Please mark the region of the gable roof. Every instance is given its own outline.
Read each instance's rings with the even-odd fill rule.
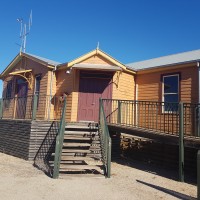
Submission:
[[[98,55],[99,55],[106,59],[112,63],[113,63],[113,67],[114,67],[118,70],[120,68],[125,71],[129,73],[135,74],[136,73],[135,70],[129,68],[125,65],[120,62],[109,55],[101,50],[97,48],[97,49],[94,50],[77,58],[76,59],[71,61],[67,63],[68,62],[58,65],[57,69],[59,70],[60,69],[68,69],[93,56]],[[96,69],[98,69],[97,65],[95,65]],[[103,67],[102,65],[99,69]]]
[[[61,63],[57,62],[41,57],[31,54],[22,52],[20,52],[11,62],[4,70],[1,74],[0,77],[0,78],[8,74],[14,67],[22,58],[22,57],[26,57],[37,62],[46,66],[53,69],[56,68],[54,67],[60,64]]]
[[[64,63],[58,66],[58,70],[59,68],[62,69],[69,68],[76,64],[81,62],[82,61],[83,61],[88,58],[90,58],[90,57],[95,55],[99,55],[111,62],[115,65],[120,67],[124,69],[126,69],[126,66],[112,57],[106,53],[99,49],[96,49],[92,51],[77,58],[67,63]]]
[[[195,51],[191,51],[182,53],[174,54],[166,56],[156,58],[142,61],[130,63],[126,65],[132,69],[137,71],[149,69],[153,68],[164,67],[177,64],[183,64],[200,61],[200,50],[193,50]]]

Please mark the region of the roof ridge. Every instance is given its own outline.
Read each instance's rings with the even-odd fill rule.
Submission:
[[[173,54],[169,54],[164,56],[156,57],[148,59],[138,61],[129,63],[125,64],[127,65],[136,63],[145,62],[143,61],[148,61],[158,59],[169,57],[174,56],[185,54],[194,52],[198,52],[199,51],[200,53],[200,49],[196,49],[196,50],[187,51],[185,52],[181,52]]]
[[[155,58],[139,61],[126,64],[129,68],[136,70],[143,70],[158,67],[162,67],[166,66],[191,62],[198,61],[200,60],[200,49],[196,49],[198,50],[194,50],[180,53],[172,54]]]
[[[29,53],[25,52],[22,52],[23,54],[34,57],[35,58],[43,61],[48,63],[49,64],[58,65],[62,63],[55,61],[54,60],[39,56]]]

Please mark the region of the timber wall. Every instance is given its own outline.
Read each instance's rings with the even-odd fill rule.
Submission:
[[[116,72],[113,77],[113,90],[112,99],[130,100],[134,100],[134,96],[135,92],[134,93],[135,87],[135,79],[134,75],[128,73],[122,72]]]
[[[66,121],[71,121],[72,115],[71,117],[72,107],[72,97],[74,89],[74,81],[75,73],[77,73],[73,70],[70,74],[65,74],[66,70],[59,70],[61,71],[57,71],[56,76],[57,83],[56,88],[56,94],[57,96],[61,96],[65,93],[66,94],[67,92],[67,100],[66,117]]]
[[[34,121],[24,120],[7,120],[4,119],[0,120],[0,151],[4,153],[12,155],[27,160],[33,160],[41,147],[42,144],[44,144],[44,139],[48,137],[48,141],[51,142],[49,138],[53,138],[57,134],[58,128],[57,122]],[[48,149],[43,149],[43,153],[44,152],[48,153]]]
[[[170,69],[164,70],[157,72],[151,72],[143,74],[138,74],[137,77],[136,82],[138,85],[138,100],[155,101],[162,101],[162,83],[161,76],[163,75],[167,75],[179,73],[180,74],[179,95],[179,101],[181,101],[187,103],[194,102],[192,103],[197,103],[198,101],[198,68],[195,66],[189,66],[185,67],[176,69]]]
[[[68,93],[67,100],[66,121],[77,121],[78,106],[79,90],[79,84],[80,70],[78,69],[73,69],[70,74],[66,74],[66,70],[61,70],[56,72],[56,78],[57,82],[56,89],[56,95],[59,96],[63,94],[64,93]],[[112,98],[117,99],[121,99],[134,100],[134,93],[135,83],[134,76],[131,74],[123,72],[115,72],[113,76],[112,83],[113,86],[112,91]],[[100,55],[96,55],[82,61],[81,63],[88,64],[99,64],[111,66],[114,64],[101,56]]]
[[[27,58],[23,57],[16,65],[12,70],[11,72],[13,72],[26,69],[32,69],[33,79],[31,83],[32,83],[32,88],[28,88],[28,91],[27,96],[31,96],[34,95],[35,87],[35,76],[37,75],[41,75],[40,88],[40,96],[38,107],[37,118],[40,119],[38,118],[44,119],[44,117],[47,117],[47,103],[48,99],[46,99],[46,95],[50,95],[50,87],[51,73],[49,70],[49,68],[39,63]],[[11,98],[17,97],[17,92],[16,83],[17,79],[22,78],[18,76],[12,76],[8,75],[2,80],[4,81],[3,86],[3,96],[5,99],[6,95],[6,89],[8,81],[12,80],[12,91]],[[16,101],[15,103],[13,99],[10,103],[9,107],[4,109],[4,118],[15,118]],[[30,115],[31,110],[32,102],[32,97],[28,97],[26,104],[26,107],[30,109],[26,109],[26,118],[29,119],[31,114]],[[52,88],[52,95],[56,94],[55,93],[55,76],[53,73],[52,80],[53,81]]]

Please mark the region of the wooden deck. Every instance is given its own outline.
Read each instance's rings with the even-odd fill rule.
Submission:
[[[108,123],[108,125],[109,131],[125,133],[139,137],[141,137],[155,140],[164,144],[177,145],[179,145],[179,136],[162,132],[158,132],[154,130],[141,128],[138,128],[126,125],[118,124],[114,124]],[[184,146],[187,147],[199,149],[200,147],[200,139],[199,137],[189,136],[185,136],[184,139]]]

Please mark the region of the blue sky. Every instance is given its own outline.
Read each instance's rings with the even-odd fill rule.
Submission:
[[[200,0],[125,0],[121,1],[111,0],[48,0],[25,0],[19,0],[15,1],[11,0],[1,1],[0,12],[0,73],[6,67],[19,52],[19,47],[15,44],[20,42],[19,37],[20,26],[16,19],[21,17],[27,22],[31,8],[33,12],[33,23],[31,32],[27,39],[27,52],[61,62],[66,62],[71,60],[96,48],[98,40],[101,49],[109,54],[123,63],[128,63],[175,53],[193,50],[200,48]],[[0,92],[1,94],[2,83],[0,83]]]

